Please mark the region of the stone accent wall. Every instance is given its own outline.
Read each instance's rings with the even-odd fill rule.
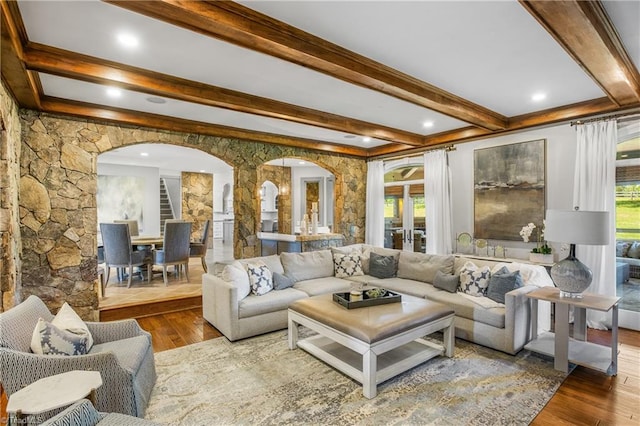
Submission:
[[[182,194],[182,210],[181,215],[182,219],[193,222],[191,232],[192,240],[200,239],[204,231],[204,227],[206,220],[210,220],[207,247],[211,249],[213,242],[212,228],[213,208],[213,175],[209,174],[188,172],[182,172],[181,176]]]
[[[86,319],[95,318],[97,306],[96,245],[97,220],[95,195],[97,186],[96,161],[98,154],[123,146],[144,143],[166,143],[198,149],[217,157],[234,167],[234,212],[235,216],[234,253],[236,258],[257,257],[256,232],[260,209],[258,193],[258,168],[267,161],[284,157],[308,160],[330,171],[336,177],[335,192],[335,232],[345,235],[345,244],[362,242],[365,218],[366,164],[364,160],[340,155],[332,155],[295,148],[231,139],[122,126],[57,116],[23,109],[21,113],[23,134],[20,168],[20,217],[23,252],[22,285],[24,296],[37,293],[54,310],[66,300]]]
[[[278,232],[283,233],[292,233],[291,212],[292,214],[290,191],[285,190],[291,188],[291,168],[287,167],[267,165],[261,165],[258,170],[258,181],[260,185],[267,180],[272,182],[277,186],[279,191],[278,200]],[[259,221],[255,225],[260,226]]]
[[[21,247],[18,196],[20,170],[19,162],[21,147],[21,124],[18,112],[18,107],[6,90],[4,84],[0,84],[0,312],[9,309],[19,302],[18,290],[21,277],[20,272],[21,263],[20,256]]]

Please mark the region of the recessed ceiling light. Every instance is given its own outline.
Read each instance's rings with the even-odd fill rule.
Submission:
[[[423,122],[423,127],[428,128],[430,128],[434,126],[434,122],[432,121],[427,121]]]
[[[371,140],[371,138],[367,136],[366,136],[362,138],[362,141],[365,143],[369,143]]]
[[[298,165],[299,163],[299,165],[303,165],[307,163],[304,161],[299,161]]]
[[[200,170],[200,173],[205,173],[205,170]]]
[[[106,89],[106,92],[109,97],[116,98],[120,97],[122,95],[122,91],[118,88],[112,87]]]
[[[147,97],[146,100],[151,103],[158,104],[163,104],[167,102],[165,98],[150,96],[152,97]]]
[[[140,155],[145,157],[149,156],[149,153],[145,152],[141,152]]]
[[[538,102],[543,100],[546,98],[546,94],[541,92],[537,92],[539,93],[534,93],[531,98],[533,100],[531,101]]]
[[[139,41],[137,37],[129,33],[118,33],[117,38],[118,42],[123,46],[127,48],[134,48],[138,46],[139,45]]]

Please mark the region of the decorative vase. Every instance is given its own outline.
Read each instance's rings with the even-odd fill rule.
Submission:
[[[303,235],[307,235],[308,231],[308,222],[307,215],[305,214],[300,222],[300,234]]]

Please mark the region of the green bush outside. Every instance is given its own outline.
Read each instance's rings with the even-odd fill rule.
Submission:
[[[627,197],[616,196],[616,229],[631,229],[636,230],[631,232],[616,232],[616,239],[627,239],[640,240],[640,196],[634,199]]]

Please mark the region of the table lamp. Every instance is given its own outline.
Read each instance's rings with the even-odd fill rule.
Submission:
[[[605,245],[609,243],[609,212],[597,211],[581,211],[577,209],[573,211],[546,210],[545,231],[544,238],[548,241],[570,244],[570,251],[568,257],[554,264],[550,272],[552,278],[555,284],[560,290],[560,297],[582,297],[581,293],[587,289],[592,281],[592,271],[575,257],[575,244],[588,245]]]

